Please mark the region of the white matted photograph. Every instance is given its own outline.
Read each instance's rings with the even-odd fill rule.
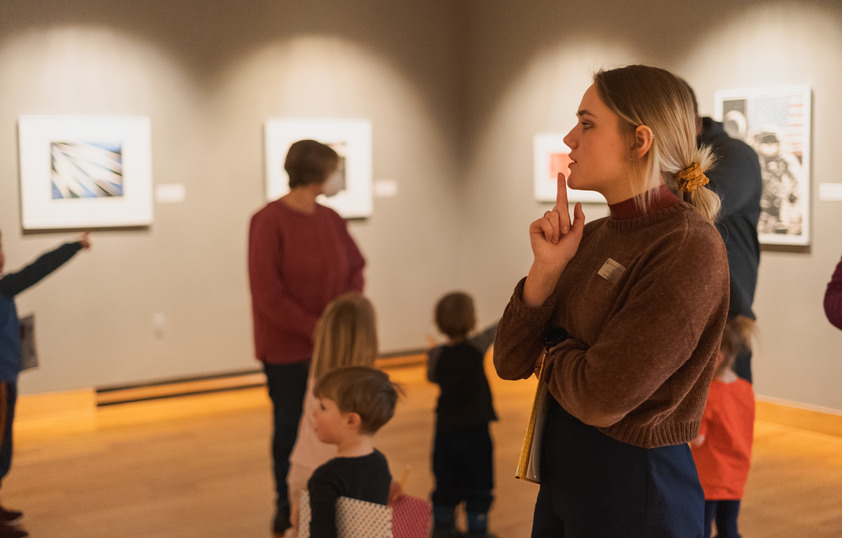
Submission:
[[[763,181],[758,237],[762,244],[786,245],[810,245],[810,197],[811,89],[805,86],[743,90],[724,90],[715,92],[717,121],[722,121],[728,134],[749,144],[759,156]]]
[[[274,200],[289,192],[289,179],[283,165],[289,148],[297,140],[312,139],[332,147],[339,154],[340,160],[339,168],[344,178],[343,188],[332,197],[320,196],[319,202],[333,209],[346,219],[371,217],[373,207],[372,178],[372,132],[371,121],[364,119],[337,119],[319,118],[311,119],[289,118],[269,118],[265,124],[266,164],[266,201]]]
[[[536,200],[542,202],[555,202],[557,193],[557,179],[559,171],[564,173],[565,177],[569,177],[570,150],[563,141],[565,135],[561,133],[539,133],[534,136],[534,195]],[[599,192],[571,189],[567,187],[568,202],[599,203],[606,203],[604,198]]]
[[[153,220],[150,121],[148,117],[130,116],[21,116],[19,122],[20,176],[22,220],[23,230],[76,229],[149,226]]]

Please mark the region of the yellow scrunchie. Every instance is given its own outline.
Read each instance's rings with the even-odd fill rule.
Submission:
[[[686,192],[692,192],[705,185],[709,182],[708,178],[702,171],[698,163],[693,162],[690,166],[678,172],[675,177],[679,190]]]

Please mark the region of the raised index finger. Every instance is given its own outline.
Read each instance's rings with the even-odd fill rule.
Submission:
[[[570,223],[568,196],[567,195],[566,179],[563,173],[559,171],[557,178],[557,193],[555,210],[559,213],[561,221],[560,222],[561,233],[565,234],[569,231],[571,222]]]

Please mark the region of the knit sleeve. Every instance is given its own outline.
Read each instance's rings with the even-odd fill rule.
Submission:
[[[543,351],[543,337],[547,323],[551,316],[554,308],[555,296],[551,295],[542,307],[530,308],[521,301],[525,278],[518,283],[498,325],[494,345],[493,361],[498,376],[504,379],[526,379],[533,373],[535,364]]]
[[[838,264],[827,287],[824,299],[824,307],[827,318],[836,327],[842,329],[842,259]]]
[[[665,408],[666,414],[684,399],[705,372],[712,373],[710,366],[719,345],[728,307],[728,273],[724,244],[711,225],[700,233],[689,227],[682,237],[651,249],[652,254],[637,268],[625,298],[606,320],[596,340],[588,345],[573,336],[552,349],[545,367],[545,378],[552,394],[566,410],[587,424],[605,428],[616,424],[634,410],[650,407]],[[663,388],[665,381],[680,370],[687,379]],[[705,403],[701,395],[699,414]]]
[[[364,288],[364,277],[363,272],[365,265],[365,260],[361,252],[350,234],[348,230],[346,221],[337,214],[335,215],[340,221],[340,226],[349,266],[349,278],[348,289],[362,292]]]

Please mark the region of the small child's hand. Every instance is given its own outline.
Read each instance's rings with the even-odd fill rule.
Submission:
[[[299,518],[300,510],[298,503],[291,503],[290,508],[290,520],[292,527],[297,528],[298,526],[298,522]]]
[[[90,249],[91,247],[91,243],[89,238],[89,234],[88,232],[84,232],[80,237],[79,242],[80,242],[83,249]]]
[[[539,355],[535,363],[534,362],[533,372],[536,378],[540,381],[540,373],[543,361],[544,361],[545,353],[543,350]],[[526,375],[527,378],[532,376]]]
[[[391,504],[405,494],[399,481],[392,480],[389,493],[387,504]]]

